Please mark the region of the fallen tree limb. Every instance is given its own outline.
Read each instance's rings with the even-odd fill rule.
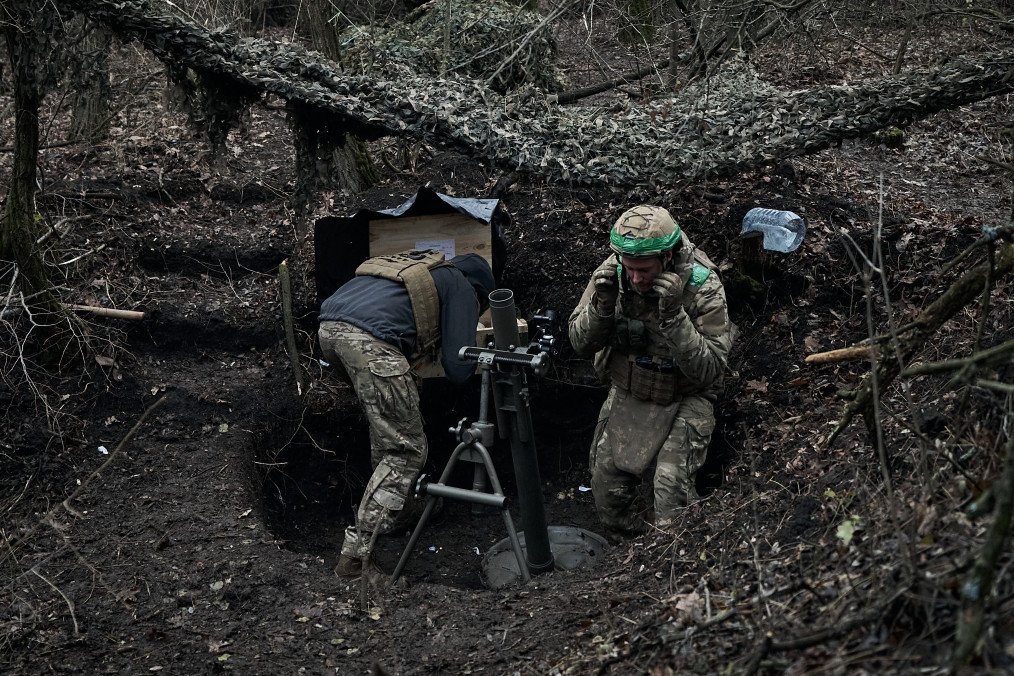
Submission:
[[[69,305],[68,308],[77,312],[84,312],[100,316],[128,320],[139,321],[144,319],[145,313],[140,311],[121,310],[119,309],[81,305]]]
[[[906,377],[962,370],[969,366],[975,369],[986,367],[998,366],[1011,361],[1014,354],[1014,339],[1006,342],[989,349],[981,351],[964,359],[958,359],[944,360],[915,365],[905,369],[900,375]]]
[[[982,388],[991,390],[1010,395],[1014,393],[1014,384],[1003,383],[991,380],[979,379],[975,381],[975,385]]]
[[[1014,244],[1004,244],[996,252],[995,265],[992,269],[989,261],[980,264],[957,279],[938,299],[922,310],[908,327],[908,331],[899,338],[897,349],[903,363],[907,363],[944,324],[959,311],[976,298],[991,277],[995,281],[1004,278],[1014,270]],[[874,396],[873,381],[869,375],[855,393],[853,400],[848,403],[838,425],[826,443],[829,448],[859,412],[864,414],[869,428]],[[878,362],[875,375],[880,391],[884,391],[900,373],[899,359],[885,359]]]
[[[757,673],[764,658],[771,653],[802,649],[818,645],[847,633],[858,627],[866,625],[882,619],[884,611],[882,607],[872,611],[868,612],[798,638],[779,641],[774,640],[772,632],[768,632],[758,643],[751,657],[742,670],[742,674],[753,674]]]
[[[658,63],[644,67],[609,80],[584,87],[563,92],[549,99],[561,105],[566,104],[604,92],[631,82],[638,81],[660,70],[668,68],[671,60],[665,60]]]
[[[873,611],[845,620],[834,625],[794,639],[789,639],[782,641],[772,641],[770,645],[770,651],[785,651],[810,647],[819,644],[848,632],[858,627],[872,623],[883,618],[884,608],[879,608]]]
[[[878,347],[867,345],[854,345],[848,347],[807,355],[804,360],[806,363],[819,364],[834,363],[856,359],[867,359],[878,353]]]
[[[145,313],[141,311],[133,311],[102,307],[71,304],[61,304],[67,309],[77,312],[83,312],[105,317],[136,321],[144,320]],[[5,319],[18,315],[26,309],[22,306],[20,307],[3,307],[0,311],[0,319]]]

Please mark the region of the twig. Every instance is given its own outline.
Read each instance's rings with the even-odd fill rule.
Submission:
[[[61,261],[58,265],[68,265],[84,258],[90,255],[98,252],[102,250],[106,247],[105,243],[100,245],[75,257],[65,261]]]
[[[705,621],[698,624],[698,628],[707,628],[721,623],[736,614],[737,609],[733,607],[729,607]]]
[[[1000,239],[1009,240],[1014,233],[1014,224],[1007,224],[1007,225],[987,230],[984,227],[985,234],[976,240],[941,269],[940,274],[942,275],[946,274],[965,258],[977,249],[982,246]]]
[[[62,148],[86,143],[93,144],[99,139],[95,133],[59,142],[43,144],[39,146],[39,150]],[[128,96],[124,97],[124,103],[111,111],[94,128],[99,129],[114,118],[129,105],[133,104],[141,92],[141,88],[129,90]],[[165,70],[148,74],[143,80],[142,88],[157,78],[165,75]],[[15,146],[0,146],[0,153],[11,153],[15,151]],[[63,97],[57,107],[57,109],[62,108]],[[50,128],[56,118],[55,114],[50,123]],[[133,83],[128,81],[128,85]],[[134,80],[139,78],[130,78]]]
[[[507,66],[511,64],[533,37],[539,33],[544,27],[560,15],[572,4],[574,0],[562,0],[562,2],[539,23],[536,27],[525,36],[512,54],[504,60],[494,73],[485,80],[485,85],[490,86]]]
[[[951,665],[957,667],[966,663],[978,643],[982,630],[986,599],[991,596],[996,566],[1005,548],[1011,524],[1014,507],[1014,433],[1010,433],[1006,447],[1004,472],[994,483],[992,487],[995,496],[994,519],[986,535],[984,543],[972,571],[961,590],[962,611],[958,616],[955,653]]]
[[[871,396],[870,406],[864,411],[868,432],[875,440],[883,480],[889,496],[894,494],[890,471],[890,466],[884,442],[880,408],[880,386],[878,369],[881,362],[874,352],[870,357],[871,370],[868,379]],[[846,248],[846,252],[852,261],[854,266],[861,270],[864,286],[864,294],[866,298],[866,318],[868,330],[868,340],[872,341],[875,337],[874,326],[872,288],[872,279],[873,273],[883,274],[882,269],[866,256],[849,234],[845,232],[845,236],[852,245],[854,249]],[[873,250],[870,254],[876,259],[879,248],[880,229],[876,225],[873,235]],[[863,259],[864,265],[860,266],[856,259],[855,254]]]
[[[986,278],[983,288],[978,321],[978,327],[972,349],[973,354],[980,350],[990,310],[992,293],[994,282],[996,244],[994,240],[990,240],[987,244],[987,257]],[[956,409],[956,416],[964,413],[971,397],[971,387],[963,387],[960,400]],[[963,380],[967,381],[971,379],[970,375],[974,368],[970,365],[963,370],[961,374]],[[964,426],[963,424],[962,435],[972,421],[967,418]]]
[[[90,214],[62,218],[50,227],[49,229],[36,239],[36,244],[40,245],[55,234],[57,236],[62,238],[66,233],[60,232],[59,228],[65,224],[84,219],[93,218]]]
[[[30,571],[42,580],[60,595],[64,600],[68,607],[74,627],[74,635],[76,636],[80,635],[79,627],[74,610],[74,605],[62,591],[49,580],[40,573],[38,571],[34,566]]]
[[[48,523],[57,509],[61,506],[73,513],[70,503],[82,493],[94,479],[98,477],[110,464],[130,441],[150,414],[164,402],[167,396],[163,396],[148,407],[133,426],[110,453],[108,458],[95,470],[59,505],[54,507],[42,518]]]
[[[1000,280],[1014,271],[1014,245],[1006,244],[997,251],[996,265],[992,273],[987,273],[986,264],[982,264],[970,270],[953,282],[945,292],[921,311],[912,324],[911,333],[902,340],[901,351],[910,359],[940,328],[947,321],[976,297],[982,290],[987,274],[992,274],[994,280]],[[825,444],[829,448],[851,422],[857,413],[867,411],[872,404],[873,394],[869,379],[856,390],[855,399],[849,403],[838,425]],[[882,360],[879,367],[881,388],[889,386],[899,373],[898,364],[893,360]]]

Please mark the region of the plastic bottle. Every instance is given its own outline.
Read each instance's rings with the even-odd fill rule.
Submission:
[[[806,231],[806,220],[793,212],[762,208],[753,208],[743,217],[741,236],[751,233],[758,233],[763,235],[763,248],[768,250],[789,253],[796,250],[800,245],[805,237]]]

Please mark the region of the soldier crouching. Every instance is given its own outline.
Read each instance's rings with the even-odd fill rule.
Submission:
[[[666,528],[681,509],[698,496],[694,484],[715,426],[714,404],[721,390],[735,329],[728,316],[725,294],[713,262],[693,246],[665,208],[640,205],[623,213],[610,231],[610,247],[614,252],[596,269],[569,321],[569,338],[579,356],[594,357],[597,374],[611,385],[601,412],[590,452],[593,494],[599,519],[612,534],[632,534],[642,531],[647,521]],[[646,519],[637,495],[641,477],[654,460],[654,517]]]

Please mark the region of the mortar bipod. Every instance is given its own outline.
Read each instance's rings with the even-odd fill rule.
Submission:
[[[417,479],[415,490],[418,496],[426,495],[426,503],[422,514],[391,576],[391,584],[397,582],[414,549],[417,542],[431,515],[437,500],[443,498],[472,503],[473,505],[494,507],[500,510],[513,551],[525,582],[530,580],[524,552],[508,508],[507,502],[487,448],[493,444],[493,425],[487,421],[488,407],[488,393],[490,389],[490,375],[488,366],[482,366],[482,388],[480,402],[480,420],[465,428],[465,419],[460,420],[457,427],[449,429],[459,441],[436,483],[428,482],[424,473]],[[476,463],[472,490],[449,486],[445,484],[459,460]],[[487,476],[493,492],[484,491]]]

